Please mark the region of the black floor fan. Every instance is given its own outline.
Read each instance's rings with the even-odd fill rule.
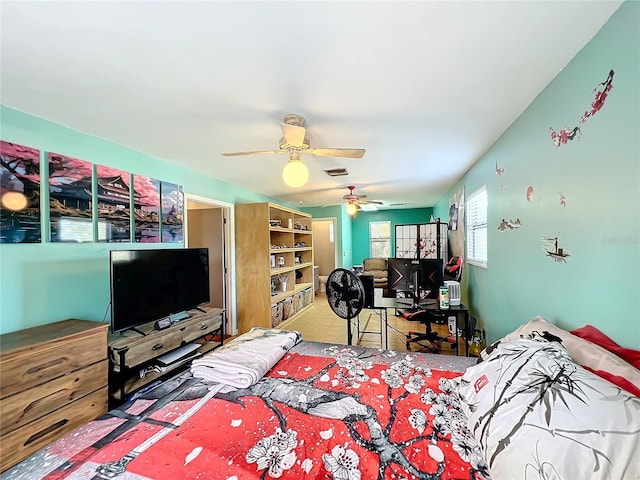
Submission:
[[[330,307],[335,314],[342,318],[347,320],[347,339],[348,345],[352,345],[352,325],[351,320],[359,315],[364,305],[365,297],[364,287],[359,277],[351,271],[343,268],[338,268],[331,272],[328,277],[326,285],[326,296]]]

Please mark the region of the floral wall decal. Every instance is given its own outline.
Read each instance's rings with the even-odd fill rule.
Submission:
[[[555,146],[558,147],[564,144],[568,143],[568,141],[573,140],[582,133],[577,126],[572,129],[566,127],[557,132],[550,127],[552,140]]]
[[[502,177],[505,171],[505,166],[500,166],[496,160],[495,168],[496,176],[499,177],[500,177],[501,181],[502,182]],[[505,184],[503,183],[501,183],[500,186],[501,190],[505,188]]]
[[[588,119],[596,114],[604,105],[609,93],[613,87],[612,81],[615,72],[611,69],[606,80],[598,84],[594,90],[594,98],[591,104],[590,110],[585,110],[579,121],[579,124],[584,124]],[[572,127],[574,128],[566,127],[558,131],[556,131],[550,127],[551,133],[551,138],[555,146],[558,147],[573,140],[581,135],[581,131],[579,126]]]
[[[558,192],[560,204],[561,206],[566,207],[566,198],[562,191],[561,191],[559,192]]]
[[[580,124],[584,124],[588,118],[594,115],[603,107],[607,97],[609,93],[613,87],[612,82],[614,74],[614,70],[610,70],[607,79],[603,82],[602,82],[594,89],[595,97],[591,105],[591,110],[585,111],[580,120]],[[601,90],[598,88],[602,86]]]

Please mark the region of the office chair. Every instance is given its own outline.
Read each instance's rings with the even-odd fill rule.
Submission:
[[[406,335],[406,349],[410,350],[410,343],[416,343],[434,353],[439,353],[441,349],[440,342],[449,340],[447,338],[439,336],[437,332],[432,331],[431,324],[442,325],[446,325],[448,321],[449,312],[445,310],[434,310],[430,311],[425,309],[420,309],[413,312],[407,313],[402,316],[409,321],[417,321],[425,325],[425,332],[409,331]],[[429,346],[419,342],[424,341],[429,342]]]
[[[461,282],[462,267],[463,261],[462,257],[458,256],[452,256],[449,260],[444,267],[444,280],[451,280]]]

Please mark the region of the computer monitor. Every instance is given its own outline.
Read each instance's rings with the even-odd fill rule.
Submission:
[[[438,298],[439,291],[439,287],[444,284],[444,263],[442,259],[434,259],[422,258],[418,259],[400,258],[388,258],[388,280],[389,288],[397,292],[402,291],[410,294],[410,308],[418,308],[433,300]]]

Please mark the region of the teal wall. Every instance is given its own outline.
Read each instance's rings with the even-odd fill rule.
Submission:
[[[377,221],[391,221],[392,253],[395,249],[394,237],[395,225],[403,224],[424,223],[429,222],[432,214],[432,208],[379,210],[374,212],[358,212],[355,217],[350,217],[346,212],[346,207],[342,206],[301,208],[315,218],[337,218],[337,239],[338,263],[337,267],[350,268],[354,265],[362,264],[363,259],[369,257],[369,223]],[[442,221],[446,221],[445,216]]]
[[[432,212],[432,208],[421,208],[419,209],[401,209],[381,210],[369,212],[359,211],[352,221],[353,236],[352,247],[353,263],[357,265],[361,264],[364,259],[370,257],[369,240],[369,222],[387,221],[391,221],[391,236],[392,240],[391,251],[393,257],[395,250],[395,243],[394,238],[396,225],[407,224],[426,223],[430,221]],[[448,212],[446,217],[442,217],[443,221],[448,217]]]
[[[486,183],[488,194],[488,269],[467,265],[463,275],[464,300],[486,329],[488,341],[496,340],[538,314],[568,330],[587,324],[598,327],[622,345],[640,349],[640,2],[624,3],[603,28],[559,74],[475,165],[434,207],[435,216],[447,217],[449,197],[464,184],[466,196]],[[557,129],[575,126],[585,110],[590,109],[594,88],[605,80],[610,69],[615,71],[613,86],[603,108],[583,124],[579,138],[557,147],[551,142],[549,126]],[[556,263],[544,253],[541,239],[559,236],[559,246],[569,250],[571,255],[566,264]],[[501,218],[522,220],[522,228],[511,231],[498,231]],[[535,191],[532,201],[527,201],[525,193],[530,185]],[[496,163],[506,169],[501,177],[496,175]],[[566,197],[566,206],[560,205],[560,191]]]
[[[36,244],[0,244],[0,332],[5,333],[72,317],[98,321],[104,320],[109,302],[109,249],[156,248],[158,246],[129,243],[90,243],[72,244],[43,242]],[[182,185],[185,192],[230,203],[241,203],[269,201],[269,199],[201,174],[79,132],[0,106],[1,139],[6,141],[78,158],[97,164],[104,165]],[[42,196],[46,225],[48,217],[48,189],[43,187]],[[41,156],[41,166],[44,162],[44,152]]]

